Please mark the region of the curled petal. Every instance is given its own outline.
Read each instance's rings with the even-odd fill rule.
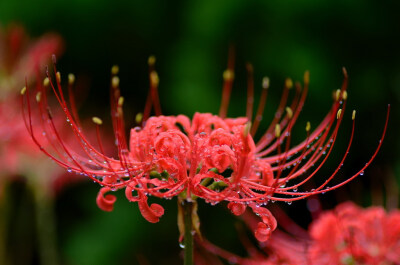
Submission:
[[[111,211],[113,210],[113,206],[116,201],[116,196],[109,194],[104,196],[105,193],[111,190],[107,187],[102,187],[104,188],[101,188],[97,196],[96,201],[97,204],[100,209],[104,211]]]
[[[206,159],[207,165],[211,168],[217,168],[219,172],[222,172],[226,170],[228,166],[233,165],[234,165],[236,161],[235,154],[227,145],[222,145],[224,146],[216,146],[212,148],[211,152],[211,156]]]
[[[264,223],[260,222],[259,224],[258,222],[257,228],[255,232],[255,236],[258,241],[263,242],[267,241],[271,235],[272,231],[272,229]]]
[[[176,123],[178,123],[182,125],[184,130],[187,132],[191,131],[190,130],[190,120],[187,116],[183,115],[178,115],[176,118]]]
[[[210,136],[208,141],[210,146],[211,144],[212,146],[216,145],[225,145],[229,146],[232,145],[232,134],[228,131],[221,128],[220,128],[211,132]]]
[[[269,210],[263,207],[260,207],[254,204],[250,205],[250,206],[255,214],[257,214],[262,220],[263,221],[259,223],[255,232],[256,239],[262,242],[266,241],[269,237],[273,230],[274,231],[277,227],[277,222],[275,218]]]
[[[134,190],[133,186],[131,186],[135,184],[130,184],[126,187],[125,191],[125,195],[128,200],[128,201],[133,202],[139,201],[140,199],[140,197],[138,196],[133,196],[132,193]]]
[[[230,202],[227,207],[229,208],[227,209],[230,209],[233,214],[237,216],[242,215],[245,211],[247,207],[245,207],[247,206],[241,203]]]
[[[149,206],[147,202],[147,196],[146,196],[140,192],[139,193],[140,200],[138,201],[139,209],[143,217],[148,221],[152,223],[156,223],[158,222],[160,217],[164,214],[164,209],[161,205],[154,203]]]
[[[155,149],[158,154],[162,154],[164,156],[174,157],[178,154],[183,153],[185,154],[190,148],[190,141],[185,134],[175,128],[174,130],[169,130],[165,132],[161,132],[157,137],[154,144]]]

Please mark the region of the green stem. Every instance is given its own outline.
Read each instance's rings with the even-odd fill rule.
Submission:
[[[184,201],[182,207],[183,207],[184,223],[185,230],[184,231],[184,265],[193,265],[193,232],[192,234],[193,228],[192,217],[193,203],[191,202]]]
[[[52,200],[51,196],[46,196],[45,191],[41,190],[37,187],[33,187],[34,197],[35,197],[36,215],[37,234],[39,242],[39,253],[42,265],[54,265],[58,264],[58,259],[56,237],[55,221],[53,200]]]
[[[7,232],[8,216],[7,202],[8,200],[6,192],[7,192],[6,182],[0,180],[0,264],[8,264],[7,257],[7,248],[6,250],[8,236]],[[6,176],[0,176],[0,178],[4,177]]]

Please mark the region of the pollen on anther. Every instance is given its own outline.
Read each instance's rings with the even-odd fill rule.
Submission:
[[[234,74],[232,70],[228,69],[224,71],[223,74],[223,79],[227,81],[229,80],[233,80],[234,76]]]
[[[352,115],[352,120],[354,120],[356,115],[356,110],[353,110]]]
[[[118,105],[121,106],[123,105],[124,101],[124,97],[120,96],[118,100]]]
[[[268,77],[264,77],[262,80],[262,85],[263,89],[268,89],[270,84],[270,79]]]
[[[47,87],[49,86],[50,82],[49,78],[47,76],[45,79],[44,77],[43,84],[46,88]]]
[[[247,122],[244,128],[243,133],[245,137],[247,137],[251,129],[252,122],[251,124],[251,122]]]
[[[342,97],[345,101],[347,99],[348,95],[347,91],[343,91]]]
[[[339,109],[337,112],[337,119],[340,119],[342,113],[342,109]]]
[[[71,73],[69,74],[68,75],[68,82],[70,85],[74,84],[75,80],[75,75]]]
[[[292,118],[293,114],[293,112],[291,108],[290,107],[286,107],[286,110],[285,108],[288,117],[289,119]]]
[[[338,101],[340,97],[340,89],[337,89],[336,92],[336,96],[335,94],[336,101]]]
[[[56,79],[58,83],[61,83],[61,76],[60,72],[57,72],[56,75]]]
[[[291,78],[287,78],[285,81],[285,86],[289,89],[293,87],[293,82]]]
[[[118,88],[120,81],[119,77],[118,76],[114,76],[112,79],[112,87],[114,88]]]
[[[311,128],[311,125],[309,121],[306,123],[306,131],[309,132]]]
[[[154,55],[150,55],[152,56],[149,56],[148,61],[148,63],[150,66],[154,65],[156,61],[156,57]]]
[[[37,92],[36,97],[36,101],[39,102],[41,101],[41,92],[39,92],[41,91]]]
[[[143,116],[143,114],[142,113],[138,113],[135,118],[136,123],[138,123],[138,124],[142,122]]]
[[[117,75],[119,72],[119,66],[117,65],[113,65],[111,69],[112,76],[113,75]]]
[[[20,94],[23,95],[26,93],[26,87],[25,86],[21,89]]]
[[[275,135],[277,138],[280,137],[281,133],[281,128],[279,124],[276,124],[275,129]]]
[[[156,71],[152,71],[150,74],[150,80],[153,85],[157,86],[159,83],[159,79],[158,75]]]
[[[92,120],[95,124],[100,125],[102,125],[102,120],[101,119],[97,117],[93,117]]]

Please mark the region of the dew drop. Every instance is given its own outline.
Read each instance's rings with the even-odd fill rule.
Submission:
[[[361,171],[360,174],[361,176],[364,175],[364,171]]]
[[[182,242],[180,242],[179,245],[180,248],[184,249],[185,247],[184,243]]]

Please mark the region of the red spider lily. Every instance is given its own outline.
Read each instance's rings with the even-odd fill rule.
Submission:
[[[309,258],[316,264],[396,264],[400,261],[400,210],[395,210],[387,214],[382,207],[372,207],[363,209],[350,202],[339,204],[334,210],[324,212],[320,218],[311,224],[310,231],[312,242],[309,248]]]
[[[249,258],[243,258],[222,249],[206,241],[201,242],[202,246],[209,251],[225,259],[241,265],[260,264],[324,265],[335,264],[364,264],[368,265],[387,264],[398,264],[400,257],[400,211],[396,209],[387,214],[383,207],[374,206],[364,209],[351,202],[346,202],[338,205],[335,209],[323,212],[318,218],[311,223],[307,236],[296,239],[278,230],[271,237],[269,241],[257,248],[244,237],[242,240],[249,254]],[[254,217],[247,215],[246,222],[250,227],[257,227],[257,221]]]
[[[20,118],[19,99],[15,92],[22,86],[24,77],[28,77],[30,81],[34,79],[37,74],[39,69],[47,62],[51,54],[60,54],[63,49],[63,42],[60,36],[53,34],[47,34],[37,39],[31,39],[27,36],[23,27],[18,25],[12,25],[5,29],[0,27],[0,170],[3,175],[12,176],[18,174],[31,176],[33,171],[38,175],[42,175],[51,171],[48,163],[41,157],[37,155],[39,153],[36,146],[27,135],[24,123]],[[55,166],[53,172],[59,171]],[[45,185],[49,183],[47,178]],[[4,177],[0,182],[5,181]]]
[[[236,215],[241,215],[249,206],[261,219],[255,231],[256,238],[260,241],[266,241],[278,224],[268,209],[261,207],[271,201],[279,201],[290,202],[335,189],[350,181],[362,173],[375,157],[381,145],[381,140],[371,159],[357,173],[336,185],[328,187],[339,170],[340,164],[324,183],[312,190],[299,191],[319,170],[328,158],[335,142],[339,127],[343,119],[347,96],[347,73],[343,69],[344,79],[341,89],[337,91],[331,109],[314,131],[310,132],[310,123],[306,125],[307,136],[304,141],[290,148],[291,132],[305,102],[309,83],[309,72],[304,74],[304,88],[299,83],[295,83],[295,94],[292,101],[288,104],[289,92],[293,85],[290,79],[286,80],[281,101],[270,127],[256,144],[253,139],[261,119],[270,81],[265,77],[260,103],[252,127],[251,122],[253,115],[253,89],[252,67],[248,64],[248,94],[246,117],[231,119],[226,117],[233,80],[233,57],[229,57],[228,68],[224,73],[224,84],[220,114],[196,113],[191,120],[184,115],[172,116],[162,116],[158,96],[158,76],[154,68],[154,56],[149,59],[150,90],[143,116],[143,126],[131,129],[129,143],[126,139],[123,112],[123,99],[119,87],[118,68],[113,66],[110,92],[111,96],[111,114],[118,154],[118,159],[108,157],[104,152],[100,132],[101,119],[94,117],[93,121],[96,125],[98,141],[95,145],[89,142],[83,133],[73,103],[70,110],[62,91],[61,76],[54,63],[55,80],[48,72],[44,83],[52,88],[80,148],[72,148],[67,145],[55,125],[45,99],[37,102],[42,120],[42,128],[54,150],[44,148],[36,133],[32,121],[33,112],[29,89],[25,88],[21,91],[26,125],[34,141],[44,153],[70,172],[82,173],[103,186],[98,194],[97,203],[100,208],[106,211],[111,211],[116,200],[116,196],[106,193],[124,188],[128,201],[138,202],[141,213],[149,222],[158,222],[165,209],[157,203],[148,205],[148,195],[168,199],[178,195],[183,200],[192,201],[199,197],[213,205],[222,201],[227,201],[229,209]],[[355,112],[353,112],[353,128],[348,148],[350,148],[354,133]],[[45,95],[45,87],[37,87],[36,94]],[[149,117],[152,106],[156,116]],[[381,139],[382,141],[386,130],[386,125]],[[347,156],[347,151],[341,163]]]
[[[20,88],[23,83],[20,81],[27,77],[32,78],[38,69],[42,67],[48,60],[50,54],[60,54],[63,49],[63,42],[60,36],[53,34],[47,34],[36,40],[30,40],[22,26],[17,25],[13,25],[5,29],[0,28],[0,98],[13,95],[16,89]]]

